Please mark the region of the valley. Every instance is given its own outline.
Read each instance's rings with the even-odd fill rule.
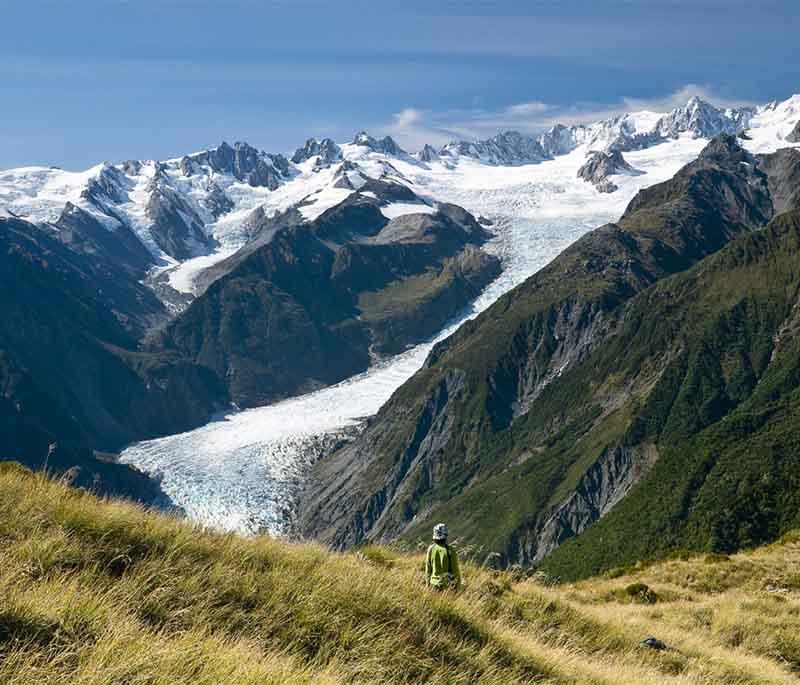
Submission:
[[[486,248],[499,257],[504,268],[500,276],[458,316],[430,340],[372,367],[369,371],[327,389],[264,407],[228,414],[192,432],[140,443],[125,449],[120,459],[160,478],[160,484],[169,497],[193,519],[224,529],[250,533],[266,530],[274,534],[291,534],[297,513],[297,500],[311,465],[338,440],[360,430],[363,420],[376,413],[398,388],[421,367],[434,344],[452,334],[464,320],[470,319],[529,277],[587,231],[616,217],[640,188],[668,178],[700,151],[704,141],[687,139],[628,155],[647,174],[623,179],[616,194],[601,196],[575,175],[582,158],[581,152],[531,166],[501,167],[464,163],[454,170],[440,169],[428,172],[394,162],[414,183],[413,187],[441,201],[453,202],[491,220],[493,236]]]
[[[575,332],[571,319],[596,316],[607,305],[557,309],[552,357],[530,359],[531,369],[489,368],[490,435],[462,428],[455,444],[475,443],[487,466],[461,468],[466,449],[447,467],[463,474],[440,491],[400,472],[397,502],[375,506],[369,488],[392,475],[398,446],[416,439],[413,427],[391,417],[410,395],[414,402],[440,402],[423,381],[454,341],[475,339],[481,347],[517,343],[506,308],[542,283],[544,299],[579,288],[610,288],[611,298],[626,298],[670,273],[682,271],[794,201],[791,163],[772,161],[769,199],[736,200],[757,214],[715,236],[674,233],[664,244],[669,260],[645,243],[633,247],[606,227],[626,216],[638,232],[637,206],[671,226],[670,209],[659,209],[661,187],[670,188],[713,140],[743,132],[734,145],[763,154],[788,145],[800,105],[798,96],[766,106],[721,110],[695,97],[670,113],[633,112],[587,125],[555,126],[535,137],[507,131],[484,141],[458,141],[411,155],[390,138],[358,133],[349,144],[311,138],[292,155],[266,153],[240,142],[166,160],[104,163],[80,174],[53,168],[26,168],[0,172],[0,198],[8,224],[66,247],[76,283],[83,281],[75,306],[104,312],[88,331],[82,319],[41,321],[42,326],[99,344],[109,359],[104,369],[63,350],[63,389],[46,382],[10,329],[13,378],[8,415],[37,411],[23,443],[9,442],[4,451],[35,467],[51,442],[60,440],[59,469],[80,462],[78,481],[181,511],[206,526],[249,534],[307,535],[344,547],[370,539],[414,535],[433,510],[457,516],[472,496],[462,480],[469,474],[488,488],[512,460],[527,461],[531,452],[491,442],[511,424],[517,432],[536,415],[543,388],[563,386],[562,377],[608,334],[613,317]],[[510,559],[536,561],[612,508],[644,471],[639,452],[613,452],[619,489],[575,523],[572,503],[555,500],[536,515],[553,517],[541,550],[513,528],[462,531],[496,539]],[[709,185],[686,191],[707,228],[717,220],[702,207],[715,202]],[[488,359],[455,367],[443,386],[445,399]],[[580,481],[580,468],[607,469],[587,453],[573,467]],[[54,315],[35,305],[45,289],[31,295],[27,317]],[[615,286],[602,265],[609,258],[612,271],[634,269]],[[530,480],[534,502],[557,482],[539,482]],[[482,343],[481,323],[488,315],[493,333]],[[99,462],[96,452],[120,454],[115,463]],[[519,389],[504,388],[506,375],[517,373]],[[442,415],[463,423],[472,409]],[[354,477],[353,464],[362,462],[373,470]],[[28,382],[36,394],[15,399]],[[551,276],[562,260],[566,280]],[[410,486],[419,491],[408,499],[398,494]],[[676,221],[695,221],[681,208]],[[758,172],[744,184],[762,184]],[[479,382],[469,394],[485,396]]]

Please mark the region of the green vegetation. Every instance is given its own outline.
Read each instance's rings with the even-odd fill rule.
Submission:
[[[800,423],[800,213],[795,209],[776,215],[770,188],[782,180],[767,176],[780,160],[787,179],[800,167],[800,153],[779,153],[753,164],[730,137],[713,141],[699,158],[667,182],[640,192],[619,222],[590,232],[537,274],[435,348],[424,369],[398,390],[357,442],[315,467],[321,483],[340,470],[349,480],[333,481],[306,514],[307,531],[343,547],[365,538],[399,537],[412,541],[425,536],[432,521],[448,520],[454,533],[515,563],[542,563],[546,572],[572,580],[645,558],[661,558],[679,548],[718,555],[768,542],[800,524],[798,427]]]
[[[428,269],[422,273],[393,281],[380,290],[361,292],[358,301],[360,318],[371,330],[372,349],[381,354],[396,354],[406,349],[408,340],[433,335],[440,330],[442,322],[448,315],[458,311],[464,306],[465,296],[470,299],[478,296],[483,289],[500,271],[499,263],[477,248],[468,245],[459,255],[443,260],[442,264]]]
[[[255,683],[393,683],[696,684],[792,683],[800,658],[800,581],[788,570],[800,560],[800,543],[795,535],[777,545],[716,563],[701,557],[635,569],[630,575],[598,578],[574,585],[555,586],[542,575],[518,583],[512,574],[486,572],[466,562],[463,593],[428,593],[421,584],[421,556],[376,546],[340,555],[315,546],[218,534],[118,501],[103,501],[7,463],[0,466],[0,682],[10,685],[107,685]],[[632,600],[628,591],[637,584],[658,595],[658,604]],[[656,635],[673,649],[660,653],[638,645],[647,635]]]
[[[762,232],[741,240],[697,268],[660,284],[632,307],[631,336],[619,339],[635,364],[639,355],[657,356],[659,349],[655,344],[640,352],[642,341],[659,336],[658,325],[670,327],[677,316],[664,311],[668,306],[681,316],[680,354],[670,363],[631,424],[625,441],[654,440],[662,454],[649,473],[610,514],[577,538],[564,545],[545,561],[545,567],[560,575],[575,577],[646,557],[660,556],[677,547],[723,553],[769,541],[800,524],[800,340],[791,334],[798,314],[795,305],[800,295],[800,268],[797,257],[800,240],[800,213],[783,215]],[[620,350],[611,348],[607,360]],[[600,373],[605,366],[596,360]]]

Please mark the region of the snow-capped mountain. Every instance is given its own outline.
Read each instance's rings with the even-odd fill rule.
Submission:
[[[341,149],[331,138],[326,138],[319,140],[313,138],[309,138],[303,147],[297,149],[291,159],[294,164],[300,164],[312,158],[316,158],[314,169],[319,170],[327,167],[342,159],[342,154]]]
[[[694,137],[711,138],[722,133],[735,134],[747,128],[750,120],[757,111],[752,107],[720,109],[695,96],[690,99],[685,106],[677,108],[660,119],[653,130],[657,135],[664,138],[674,138],[689,131]]]
[[[381,139],[377,139],[362,131],[355,135],[352,145],[366,147],[375,152],[393,156],[398,156],[407,154],[389,135]]]
[[[538,139],[521,134],[515,131],[507,131],[486,140],[477,142],[457,141],[446,144],[439,152],[439,156],[451,158],[468,157],[489,165],[515,165],[535,163],[549,158]]]
[[[584,167],[583,177],[601,166],[603,178],[595,184],[598,190],[613,191],[616,187],[613,177],[631,173],[628,168],[592,154],[637,151],[685,138],[703,140],[722,133],[739,133],[747,129],[745,144],[756,152],[783,145],[797,144],[800,96],[754,108],[720,109],[694,96],[683,106],[667,113],[632,112],[588,125],[557,125],[535,136],[508,131],[482,141],[454,141],[437,150],[428,144],[412,157],[390,137],[376,138],[362,131],[350,143],[338,144],[330,138],[311,138],[290,157],[262,151],[244,142],[224,143],[214,148],[163,161],[130,160],[117,164],[104,163],[78,173],[55,168],[29,167],[0,172],[0,209],[55,232],[80,225],[84,233],[102,227],[126,247],[109,251],[131,256],[129,265],[141,265],[143,255],[132,252],[131,235],[145,248],[146,265],[163,296],[165,283],[175,290],[191,293],[196,274],[229,256],[254,238],[254,228],[262,219],[296,207],[306,221],[311,221],[355,192],[363,192],[368,179],[390,179],[423,194],[411,205],[425,203],[426,173],[450,173],[463,164],[487,167],[522,167],[562,158],[574,160],[573,177]]]
[[[263,455],[279,453],[290,473],[309,441],[375,413],[404,380],[423,364],[437,332],[440,339],[537,271],[589,229],[618,218],[638,191],[670,178],[707,146],[706,137],[722,129],[740,133],[739,144],[756,153],[789,146],[800,117],[800,95],[747,112],[718,110],[696,100],[670,113],[634,112],[586,126],[557,126],[535,137],[506,132],[481,143],[454,143],[439,151],[428,145],[412,157],[391,138],[360,133],[350,142],[311,138],[292,155],[267,153],[245,143],[227,144],[162,161],[142,160],[100,164],[80,173],[42,166],[0,171],[0,233],[37,259],[25,261],[18,247],[2,251],[30,276],[18,279],[32,286],[26,315],[56,333],[21,332],[40,341],[60,336],[65,327],[75,328],[75,336],[40,353],[54,358],[53,371],[34,379],[38,388],[84,387],[70,375],[61,386],[53,382],[60,364],[82,379],[89,371],[98,392],[82,393],[92,403],[111,377],[120,396],[113,422],[95,428],[118,441],[187,430],[231,397],[251,405],[314,389],[347,377],[343,384],[293,401],[289,409],[259,410],[229,425],[234,434],[221,445],[200,432],[129,453],[127,460],[166,475],[164,489],[193,515],[210,522],[250,520],[253,507],[276,517],[282,495]],[[85,341],[85,313],[104,313],[87,338],[100,340],[85,359],[70,354]],[[62,313],[50,305],[64,273],[76,298]],[[239,488],[246,469],[256,469],[250,481],[264,492]],[[353,377],[380,357],[380,370]],[[42,272],[51,287],[40,292],[35,287]],[[199,495],[207,485],[210,499],[222,493],[218,506]],[[485,217],[486,237],[480,235],[474,217]],[[188,471],[173,468],[180,450],[190,450],[180,462]],[[23,335],[17,349],[21,360],[29,353]],[[250,388],[248,379],[268,377],[269,383]],[[281,523],[256,517],[258,524],[279,528]],[[59,404],[69,416],[75,413],[69,400]],[[50,417],[56,399],[41,402]],[[460,311],[449,329],[444,320]],[[92,362],[104,358],[112,368]]]
[[[686,104],[666,114],[644,111],[627,113],[589,125],[571,125],[557,124],[543,133],[534,136],[508,131],[483,141],[453,141],[442,147],[438,154],[449,158],[468,157],[490,164],[506,165],[534,163],[569,153],[579,147],[586,146],[589,152],[633,151],[643,149],[683,135],[709,139],[722,133],[736,133],[746,128],[759,109],[751,107],[721,109],[697,97],[692,97]],[[425,151],[425,157],[430,157],[433,151]]]

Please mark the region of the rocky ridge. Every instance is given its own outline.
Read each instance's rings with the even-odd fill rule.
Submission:
[[[681,346],[669,347],[678,337],[664,334],[664,356],[625,373],[602,366],[604,373],[585,387],[574,385],[598,368],[595,357],[612,348],[629,316],[627,306],[665,277],[683,272],[736,239],[763,228],[778,211],[787,208],[786,192],[775,194],[799,168],[796,151],[756,158],[740,148],[732,136],[721,136],[708,145],[701,156],[670,181],[641,191],[618,222],[598,229],[576,242],[551,264],[434,349],[423,370],[398,390],[357,440],[318,465],[303,508],[303,532],[339,546],[422,533],[433,517],[455,520],[456,533],[501,549],[509,560],[531,562],[606,514],[646,475],[659,449],[649,435],[634,443],[624,437],[631,403],[644,402],[658,383],[660,370],[681,357]],[[609,377],[620,379],[605,390],[592,392],[587,389]],[[497,490],[505,492],[502,517],[491,503]],[[612,365],[628,358],[618,350],[604,358]]]
[[[642,173],[627,163],[619,150],[615,150],[609,153],[596,151],[589,154],[587,161],[581,166],[577,173],[579,177],[596,186],[598,192],[606,193],[615,192],[619,188],[608,177],[619,174],[632,175],[638,175]]]

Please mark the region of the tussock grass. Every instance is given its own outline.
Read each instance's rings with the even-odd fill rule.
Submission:
[[[518,582],[509,574],[493,574],[465,563],[466,586],[459,595],[429,593],[422,585],[420,556],[374,546],[348,554],[335,554],[319,546],[219,534],[118,501],[102,501],[11,465],[0,465],[0,683],[103,685],[249,683],[576,683],[791,683],[800,657],[800,541],[792,537],[770,547],[724,560],[697,558],[673,561],[570,585],[554,585],[541,578]],[[639,646],[639,641],[652,633],[675,649],[660,653]],[[637,602],[638,593],[625,589],[645,585],[657,601]]]

